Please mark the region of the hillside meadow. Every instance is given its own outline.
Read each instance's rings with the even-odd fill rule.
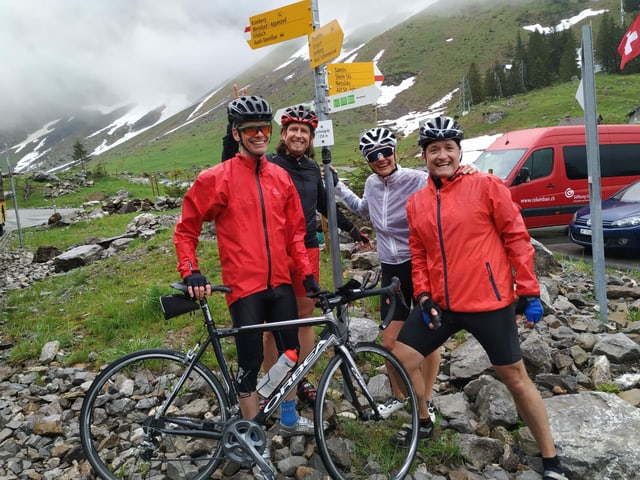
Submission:
[[[168,291],[170,282],[177,280],[171,232],[166,229],[147,242],[137,239],[124,254],[68,273],[47,278],[27,289],[9,292],[2,301],[3,334],[15,339],[16,345],[11,354],[16,361],[37,357],[43,343],[58,338],[69,353],[69,361],[83,361],[91,351],[96,351],[106,362],[119,352],[145,345],[171,341],[166,330],[179,331],[188,325],[173,325],[162,320],[157,301],[158,293]],[[104,200],[120,190],[127,190],[132,197],[143,198],[169,194],[163,185],[129,181],[131,176],[142,178],[176,178],[193,179],[199,170],[210,163],[190,162],[185,159],[208,157],[213,165],[219,157],[219,143],[209,134],[210,142],[189,141],[178,136],[165,138],[167,150],[179,152],[171,165],[161,156],[151,154],[138,158],[119,157],[112,163],[108,157],[100,157],[99,162],[110,170],[118,163],[117,172],[90,177],[91,185],[75,189],[65,196],[51,197],[52,188],[47,184],[34,183],[27,174],[15,177],[20,208],[53,207],[79,207],[90,200]],[[575,98],[577,81],[481,105],[459,119],[468,137],[472,137],[528,127],[555,125],[563,118],[581,116],[582,112]],[[90,223],[83,222],[62,228],[35,228],[26,230],[24,236],[25,248],[33,252],[39,245],[52,245],[64,250],[91,237],[112,237],[123,233],[135,214],[110,216]],[[611,75],[597,74],[596,78],[597,106],[606,123],[625,123],[629,112],[637,105],[640,88],[640,75]],[[354,177],[368,173],[354,147],[343,143],[337,130],[335,148],[334,163],[339,166],[360,166]],[[210,280],[219,282],[215,242],[204,241],[200,248]],[[415,137],[400,140],[399,152],[404,165],[418,165]],[[493,124],[484,123],[485,113],[503,111],[503,119]],[[324,261],[323,280],[328,286],[332,283],[330,264]],[[224,301],[219,299],[214,302],[222,318],[227,315]],[[63,178],[77,179],[80,171],[59,174]],[[15,234],[9,248],[18,247]],[[98,171],[97,160],[88,170]],[[8,208],[10,216],[14,205],[9,200]],[[27,186],[30,194],[25,198]]]
[[[474,106],[468,114],[462,115],[454,105],[447,109],[447,114],[457,116],[468,138],[526,128],[557,125],[565,118],[583,117],[583,112],[575,97],[578,86],[578,80]],[[117,152],[112,156],[107,152],[93,162],[101,161],[110,173],[129,172],[136,175],[149,175],[177,171],[193,176],[199,169],[219,163],[224,125],[220,122],[212,122],[207,129],[204,125],[191,132],[177,132],[173,135],[164,137],[150,147],[137,147],[130,153]],[[596,74],[596,99],[598,111],[607,124],[627,123],[629,113],[640,105],[640,74],[626,75]],[[348,166],[360,161],[357,145],[359,132],[371,127],[379,117],[375,106],[364,106],[361,113],[365,120],[354,118],[354,122],[347,122],[338,118],[334,120],[334,144],[331,148],[333,165]],[[401,161],[413,162],[418,150],[416,145],[417,131],[409,136],[400,140],[398,149]],[[486,123],[486,114],[501,112],[505,116],[496,123]],[[276,127],[271,142],[271,151],[275,148],[279,134]],[[320,149],[315,149],[318,162],[321,157]],[[423,109],[426,105],[420,105],[415,110]]]

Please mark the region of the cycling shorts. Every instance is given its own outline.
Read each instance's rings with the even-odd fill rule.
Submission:
[[[231,304],[229,309],[234,328],[244,326],[290,320],[298,318],[296,299],[291,285],[286,284],[256,293],[240,299]],[[248,393],[255,391],[258,376],[263,360],[263,348],[262,331],[256,331],[235,336],[238,364],[238,376],[237,380],[239,392]],[[273,330],[273,334],[279,353],[289,349],[299,349],[297,327],[290,327],[282,330]]]
[[[409,309],[412,305],[413,301],[413,287],[411,273],[412,273],[411,260],[400,264],[389,264],[381,263],[382,282],[380,286],[384,287],[388,286],[391,282],[392,277],[397,276],[401,283],[401,292],[407,306],[402,305],[399,301],[396,304],[393,320],[398,320],[403,321],[409,316]],[[381,298],[380,314],[383,321],[386,316],[390,306]]]
[[[515,317],[514,306],[513,305],[494,311],[471,313],[446,311],[442,311],[442,325],[436,330],[430,329],[422,317],[422,313],[419,307],[414,308],[405,322],[398,336],[397,341],[402,342],[426,356],[441,346],[450,336],[463,329],[472,334],[483,347],[493,365],[510,365],[522,359],[522,356]]]

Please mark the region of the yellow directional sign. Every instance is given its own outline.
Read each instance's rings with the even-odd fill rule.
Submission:
[[[250,33],[250,38],[246,39],[251,49],[256,49],[305,35],[313,32],[312,0],[304,0],[280,8],[258,14],[250,17],[250,25],[245,29],[245,33]]]
[[[310,67],[313,68],[337,58],[340,54],[344,37],[344,34],[337,20],[333,21],[315,31],[308,36],[310,63]]]
[[[327,65],[327,78],[329,91],[328,92],[330,96],[350,91],[375,84],[374,62],[356,62],[354,63],[340,63]]]

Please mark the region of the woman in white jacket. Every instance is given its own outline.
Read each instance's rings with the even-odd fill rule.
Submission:
[[[406,210],[406,203],[409,196],[426,185],[428,172],[401,167],[397,162],[396,148],[397,142],[395,135],[386,128],[376,127],[365,132],[360,138],[360,151],[374,173],[367,178],[362,199],[341,182],[337,183],[335,189],[336,196],[349,210],[363,218],[368,218],[376,232],[377,250],[381,264],[382,286],[388,285],[394,275],[401,280],[402,292],[407,306],[411,307],[414,301],[411,274],[411,257],[409,247],[409,228]],[[436,350],[424,360],[422,367],[427,394],[426,398],[432,426],[420,432],[420,438],[432,438],[435,413],[432,401],[432,393],[440,363],[440,351]],[[397,304],[394,319],[382,333],[383,345],[391,352],[397,336],[409,312],[406,306]],[[389,415],[404,406],[404,395],[397,387],[392,375],[393,396],[378,408],[383,416]],[[382,302],[380,316],[385,317],[388,306]]]

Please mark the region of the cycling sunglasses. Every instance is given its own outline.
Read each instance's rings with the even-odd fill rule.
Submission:
[[[392,156],[394,151],[393,147],[388,146],[384,146],[372,151],[367,154],[365,158],[369,163],[377,161],[377,160]]]
[[[272,130],[272,124],[264,124],[262,125],[252,125],[242,126],[237,128],[239,132],[243,133],[251,137],[257,136],[259,132],[266,136],[271,134]]]

